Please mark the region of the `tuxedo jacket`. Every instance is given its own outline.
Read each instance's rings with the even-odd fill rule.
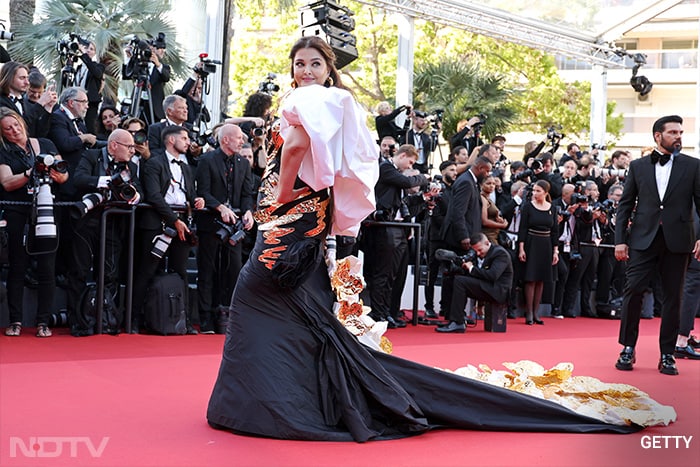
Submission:
[[[0,98],[0,107],[6,107],[19,113],[23,117],[28,129],[28,136],[38,138],[45,138],[49,137],[49,132],[51,121],[51,113],[47,111],[44,107],[37,103],[30,101],[25,95],[22,99],[23,112],[20,112],[19,109],[10,97],[3,94]]]
[[[167,120],[163,120],[152,124],[148,126],[148,134],[149,148],[151,151],[158,150],[163,148],[162,135],[163,129],[171,124]],[[189,131],[192,131],[192,125],[188,122],[184,122],[181,126]]]
[[[166,64],[162,64],[162,70],[158,71],[154,66],[149,78],[151,86],[151,96],[153,107],[154,121],[157,122],[165,118],[165,114],[162,105],[165,95],[164,87],[165,83],[169,81],[171,77],[171,67]]]
[[[663,233],[668,250],[675,253],[688,253],[692,251],[695,240],[695,233],[693,227],[693,202],[697,211],[700,215],[700,160],[683,154],[678,154],[674,158],[667,188],[664,197],[660,200],[656,183],[655,166],[648,156],[632,161],[625,182],[623,193],[617,210],[615,236],[615,244],[627,244],[631,249],[644,250],[650,246],[657,233],[659,226],[663,224]]]
[[[73,177],[75,186],[81,196],[88,193],[93,193],[98,191],[97,185],[99,181],[99,177],[114,174],[108,174],[105,165],[106,160],[108,167],[110,158],[107,152],[107,148],[87,150],[80,161]],[[143,193],[140,182],[137,176],[138,167],[134,162],[130,161],[126,164],[131,175],[131,182],[143,198]]]
[[[93,61],[87,54],[83,54],[79,57],[84,62],[80,64],[80,67],[87,67],[88,72],[86,77],[85,90],[90,103],[99,103],[102,99],[101,90],[102,92],[103,78],[105,69],[105,65],[101,63]],[[77,72],[75,76],[79,76]]]
[[[497,244],[492,244],[483,261],[482,265],[478,266],[474,262],[474,268],[467,275],[481,280],[483,289],[499,303],[504,303],[508,301],[510,294],[513,276],[513,269],[510,255],[507,250]]]
[[[393,220],[395,213],[399,210],[402,198],[404,195],[403,191],[413,187],[420,186],[424,187],[428,185],[429,181],[425,176],[421,175],[406,176],[399,171],[390,160],[381,160],[379,167],[379,176],[375,187],[376,205],[377,209],[391,214]]]
[[[79,198],[77,190],[75,186],[74,175],[78,165],[86,149],[85,145],[81,140],[75,124],[61,108],[57,108],[52,114],[49,138],[53,141],[62,157],[68,163],[69,175],[68,181],[60,186],[60,192],[63,200],[78,200]],[[83,121],[77,125],[83,133],[87,133],[87,129]]]
[[[453,184],[451,198],[442,228],[442,239],[446,242],[448,246],[456,251],[462,251],[460,244],[461,240],[470,238],[475,233],[481,231],[481,208],[480,191],[478,186],[472,175],[470,170],[461,174]]]
[[[198,231],[207,232],[215,232],[219,227],[214,221],[220,217],[215,209],[227,202],[232,209],[240,210],[241,215],[254,208],[253,178],[250,165],[248,161],[237,155],[231,156],[232,168],[232,174],[231,183],[227,182],[227,172],[225,160],[226,156],[220,148],[216,150],[208,152],[199,159],[196,174],[197,195],[205,199],[206,211],[196,213]]]
[[[159,153],[151,156],[148,160],[142,161],[141,174],[141,184],[143,191],[143,201],[151,205],[152,209],[144,209],[141,219],[141,227],[150,230],[160,230],[163,221],[166,226],[174,227],[175,222],[178,218],[178,214],[165,202],[165,196],[171,185],[173,178],[170,168],[170,163],[165,153]],[[193,207],[195,196],[194,176],[189,165],[183,164],[181,168],[185,184],[186,198]]]
[[[416,142],[419,137],[422,144],[424,161],[421,163],[416,162],[413,167],[414,169],[418,170],[422,173],[428,173],[428,164],[431,154],[437,147],[433,145],[433,141],[430,135],[430,128],[425,129],[428,132],[417,133],[411,128],[406,134],[406,144],[410,144],[418,148]]]

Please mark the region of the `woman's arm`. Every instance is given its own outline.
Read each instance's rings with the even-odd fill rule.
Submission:
[[[282,150],[278,187],[277,202],[284,203],[294,200],[298,193],[294,189],[295,181],[299,171],[303,157],[310,145],[310,138],[302,126],[292,126],[287,133]]]
[[[18,174],[13,174],[9,165],[3,164],[0,167],[0,184],[6,192],[14,191],[25,186],[30,178],[32,169],[28,169]]]

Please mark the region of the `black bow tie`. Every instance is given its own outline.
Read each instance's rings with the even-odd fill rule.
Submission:
[[[173,158],[170,162],[181,166],[184,164],[184,161],[178,160]]]
[[[14,103],[22,103],[22,97],[12,96],[10,96],[10,100]]]
[[[79,118],[74,118],[73,121],[74,123],[79,124],[83,123],[84,121],[83,119],[78,117]]]
[[[670,160],[671,156],[671,154],[662,154],[656,151],[653,151],[651,155],[651,160],[652,164],[660,163],[661,166],[663,166]]]

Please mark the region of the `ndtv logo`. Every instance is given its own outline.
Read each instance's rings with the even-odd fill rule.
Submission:
[[[12,458],[18,457],[18,454],[24,457],[37,458],[55,458],[67,454],[72,458],[76,458],[85,453],[89,453],[93,458],[97,458],[101,457],[109,441],[110,437],[103,437],[97,448],[90,437],[73,436],[61,437],[46,436],[36,437],[30,437],[26,440],[19,437],[10,437],[9,456]]]

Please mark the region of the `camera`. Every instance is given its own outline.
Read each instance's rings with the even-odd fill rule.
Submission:
[[[14,41],[14,33],[10,32],[5,29],[4,20],[0,20],[0,28],[1,26],[0,35],[0,40]]]
[[[153,240],[153,245],[150,253],[154,256],[158,258],[163,258],[172,241],[173,238],[177,235],[177,231],[171,227],[165,226],[163,229],[163,233],[155,236]]]
[[[111,193],[115,196],[117,200],[126,201],[131,201],[137,195],[137,191],[131,180],[131,175],[124,165],[123,167],[118,167],[118,168],[116,173],[112,175],[108,183]]]
[[[439,130],[439,124],[443,121],[444,109],[436,109],[432,111],[427,117],[427,121],[430,122],[434,130]]]
[[[152,46],[156,48],[162,48],[162,49],[166,48],[166,37],[165,33],[161,32],[159,32],[156,38],[148,40],[147,42],[149,46]]]
[[[208,59],[208,53],[200,53],[199,56],[200,62],[193,67],[193,71],[202,78],[206,78],[210,74],[215,73],[217,70],[216,65],[220,65],[223,63],[218,60]]]
[[[275,81],[277,77],[276,73],[269,72],[266,76],[263,81],[259,85],[258,92],[270,95],[272,95],[280,90],[279,85]]]
[[[448,262],[451,266],[448,272],[452,274],[463,272],[462,265],[467,262],[475,262],[477,258],[477,255],[475,251],[471,249],[461,256],[451,250],[441,249],[437,249],[435,252],[435,259],[439,261]]]
[[[553,142],[559,140],[560,140],[566,135],[562,133],[561,134],[562,125],[551,125],[547,130],[547,139],[552,141]]]
[[[605,145],[600,145],[596,143],[594,143],[591,145],[591,149],[594,150],[600,150],[604,151],[607,150],[607,146]]]
[[[134,144],[140,145],[145,144],[148,139],[148,136],[146,131],[142,129],[135,131],[132,135],[134,142]]]
[[[585,194],[581,193],[573,193],[571,196],[571,203],[574,204],[586,203],[589,201],[587,196]]]
[[[77,61],[81,45],[88,46],[90,42],[75,33],[70,33],[68,37],[57,42],[56,48],[61,58],[65,60],[69,60],[74,62]]]
[[[47,175],[50,169],[55,170],[60,173],[67,173],[68,169],[68,165],[67,161],[55,158],[55,156],[51,154],[37,154],[35,161],[35,166],[34,168],[37,173],[43,175]]]
[[[480,121],[476,123],[472,126],[472,130],[475,134],[476,133],[480,132],[487,119],[488,118],[486,114],[481,113],[476,116],[479,120]]]
[[[232,247],[234,247],[244,239],[246,235],[243,222],[241,218],[238,218],[234,224],[227,224],[217,218],[215,221],[220,227],[216,232],[216,236],[220,239],[222,243],[225,243]]]
[[[607,168],[594,168],[592,175],[595,177],[600,177],[607,174],[609,177],[613,177],[624,178],[628,175],[628,169],[619,169]]]
[[[83,196],[81,200],[77,202],[72,205],[71,216],[76,219],[82,217],[95,207],[103,202],[105,198],[103,194],[97,192],[95,193],[90,193]]]

